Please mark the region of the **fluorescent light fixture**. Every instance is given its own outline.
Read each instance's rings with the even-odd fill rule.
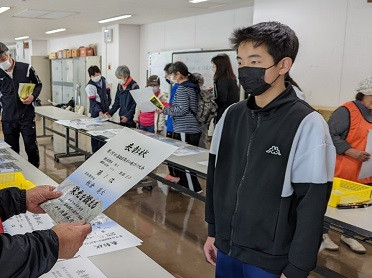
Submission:
[[[131,15],[127,14],[129,15],[123,15],[111,18],[101,20],[97,21],[102,24],[105,23],[119,20],[129,18],[133,16]]]
[[[65,31],[68,29],[65,28],[59,28],[61,29],[57,29],[45,32],[47,34],[52,34]]]
[[[195,3],[199,3],[209,1],[207,0],[189,0],[189,2],[195,4]]]
[[[16,40],[24,40],[29,39],[29,36],[21,36],[23,37],[18,37],[14,39]]]
[[[0,14],[9,10],[11,8],[9,7],[0,7]]]

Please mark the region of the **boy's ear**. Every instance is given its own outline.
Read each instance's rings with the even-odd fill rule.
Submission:
[[[291,58],[290,57],[286,57],[282,59],[278,64],[280,69],[279,72],[280,75],[284,75],[291,69],[293,62]]]

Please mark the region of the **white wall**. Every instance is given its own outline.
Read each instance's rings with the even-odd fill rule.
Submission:
[[[179,50],[200,48],[207,49],[223,49],[230,48],[228,39],[235,28],[252,25],[253,19],[253,7],[247,7],[238,9],[184,18],[157,23],[142,25],[141,30],[140,59],[140,85],[145,87],[146,81],[146,73],[148,62],[148,52],[157,52],[171,50]]]
[[[101,32],[96,32],[98,33],[93,33],[75,36],[69,37],[60,38],[52,39],[48,40],[48,53],[52,52],[56,52],[59,50],[67,49],[78,48],[81,46],[89,46],[87,45],[92,44],[96,45],[96,48],[98,56],[102,55],[103,36]]]
[[[371,56],[372,34],[369,29],[372,24],[372,4],[367,4],[365,0],[317,0],[309,1],[287,0],[260,0],[255,2],[254,11],[254,23],[271,20],[279,21],[290,26],[296,33],[300,41],[300,50],[292,72],[293,77],[303,89],[307,101],[311,104],[325,106],[336,106],[354,98],[357,83],[372,73],[372,61]]]

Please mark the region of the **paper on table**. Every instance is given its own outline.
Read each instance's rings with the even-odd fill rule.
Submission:
[[[112,138],[118,134],[122,128],[118,129],[109,129],[105,130],[89,131],[87,133],[93,136],[102,136],[108,138]]]
[[[22,171],[20,167],[13,162],[8,162],[10,163],[6,163],[0,164],[0,173],[15,172],[20,172]]]
[[[88,257],[111,252],[133,247],[141,245],[142,241],[112,220],[104,214],[101,214],[91,223],[93,231],[88,235],[76,256]],[[24,214],[20,214],[12,217],[3,222],[4,230],[8,234],[12,235],[30,233],[39,230],[51,229],[54,225],[54,223],[50,216],[46,214],[34,214],[27,212]]]
[[[142,111],[140,112],[151,112],[155,111],[155,107],[151,102],[150,100],[154,95],[152,88],[153,87],[148,87],[141,89],[131,90],[130,92],[136,103],[138,108]]]
[[[29,212],[24,213],[26,214],[20,214],[12,217],[6,220],[3,224],[5,232],[11,235],[29,233],[38,230],[43,230],[52,228],[54,225],[52,219],[46,214],[33,214]]]
[[[88,257],[120,250],[141,245],[142,241],[122,227],[115,222],[104,214],[101,214],[91,222],[93,231],[88,236],[85,240],[82,246],[76,256]]]
[[[19,85],[18,94],[21,100],[25,100],[28,96],[32,95],[33,92],[35,87],[35,84],[31,83],[19,83]]]
[[[208,161],[203,161],[199,162],[196,162],[199,164],[204,166],[208,166]]]
[[[89,159],[71,174],[56,190],[62,191],[63,195],[59,198],[43,203],[41,206],[52,218],[56,223],[77,221],[84,220],[89,223],[99,214],[126,192],[146,176],[178,148],[150,138],[128,128],[123,128],[121,131]]]
[[[361,169],[359,175],[359,179],[362,179],[367,178],[372,176],[372,158],[369,159],[369,160],[362,163]],[[367,144],[365,150],[367,152],[372,155],[372,130],[369,130],[369,132],[367,138]]]
[[[0,149],[10,148],[12,147],[3,140],[0,140]]]
[[[74,259],[66,260],[62,261],[58,261],[51,270],[47,273],[39,277],[42,278],[57,278],[55,277],[62,278],[107,278],[89,259],[85,258],[76,258]]]

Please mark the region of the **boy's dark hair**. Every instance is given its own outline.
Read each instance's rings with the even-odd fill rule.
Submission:
[[[169,63],[165,65],[164,70],[166,72],[169,74],[169,69],[172,64],[173,63]]]
[[[230,59],[228,55],[223,53],[224,54],[219,54],[211,59],[211,62],[216,65],[216,71],[213,78],[215,82],[221,78],[223,77],[231,79],[236,79],[236,77],[233,71],[233,70]]]
[[[302,90],[296,81],[295,82],[291,76],[290,75],[288,71],[285,76],[285,81],[289,82],[290,84],[296,87],[301,91],[302,91]]]
[[[195,84],[198,84],[198,81],[195,76],[188,71],[188,67],[182,62],[179,61],[172,64],[171,65],[168,72],[170,74],[175,74],[178,72],[185,77],[187,77],[189,81]]]
[[[359,101],[363,101],[363,99],[365,95],[363,93],[359,92],[358,92],[355,97],[355,99]]]
[[[97,73],[101,73],[101,72],[98,66],[92,66],[88,68],[88,73],[90,77],[95,75]]]
[[[275,64],[285,57],[289,57],[294,62],[298,52],[299,46],[299,42],[297,37],[294,31],[289,27],[281,23],[271,21],[273,22],[263,22],[250,26],[250,27],[238,29],[234,31],[230,39],[233,48],[237,50],[241,43],[249,42],[253,42],[254,47],[263,46],[267,47],[268,53],[273,57]]]

